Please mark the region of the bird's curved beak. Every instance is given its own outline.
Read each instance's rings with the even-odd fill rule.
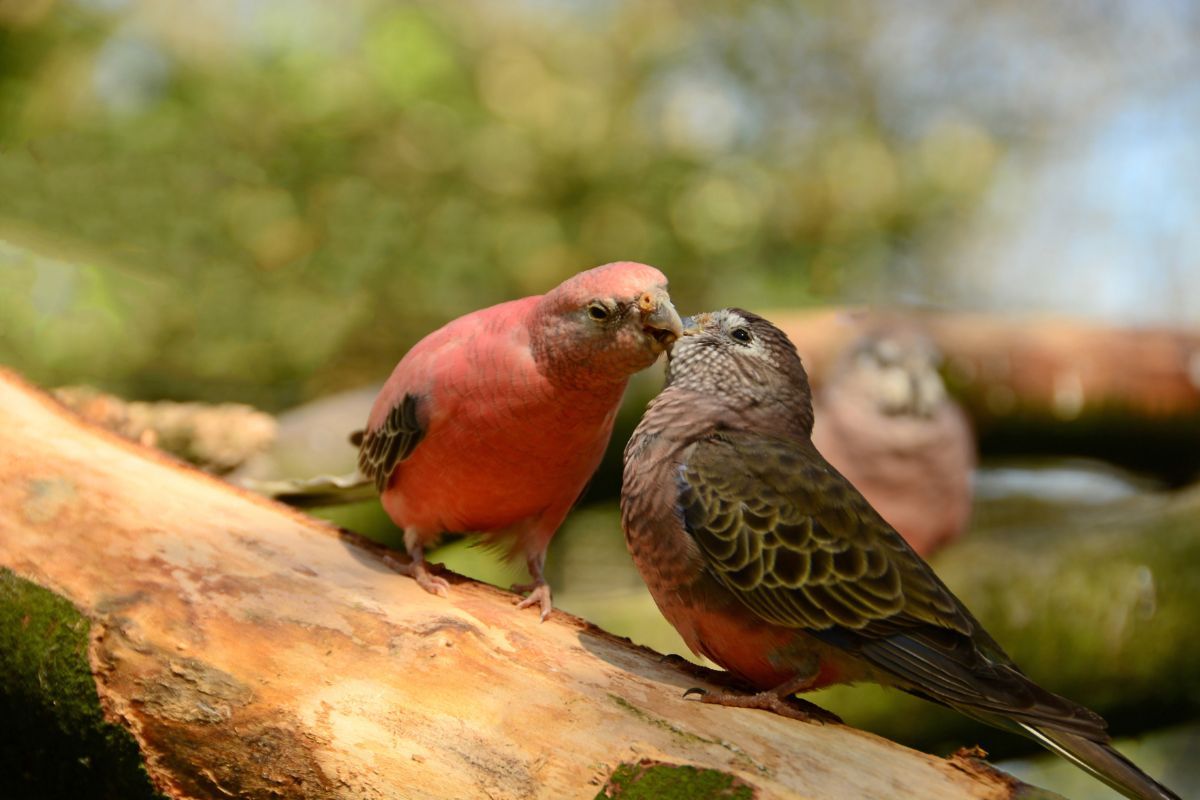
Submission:
[[[645,292],[638,300],[638,305],[642,318],[642,330],[652,341],[656,350],[660,351],[668,349],[683,332],[682,322],[665,289]]]

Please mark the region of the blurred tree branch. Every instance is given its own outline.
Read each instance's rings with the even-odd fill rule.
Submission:
[[[243,404],[228,403],[222,404],[186,403],[168,401],[148,402],[128,401],[89,387],[76,386],[54,389],[55,397],[88,420],[144,445],[161,449],[211,472],[222,474],[232,471],[271,446],[275,439],[277,426],[274,417]]]
[[[1022,316],[969,312],[898,311],[855,309],[767,312],[794,340],[817,382],[843,348],[870,327],[908,326],[924,331],[942,352],[947,385],[969,413],[986,453],[1040,453],[1092,455],[1162,475],[1181,483],[1196,476],[1200,446],[1200,333],[1183,328],[1126,327],[1051,316]]]

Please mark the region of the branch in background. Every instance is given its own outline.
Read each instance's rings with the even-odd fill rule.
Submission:
[[[793,338],[817,382],[841,350],[871,325],[904,325],[922,328],[944,353],[947,384],[973,420],[983,454],[1070,454],[1096,457],[1162,476],[1178,486],[1194,478],[1200,466],[1195,455],[1200,451],[1200,332],[1181,329],[1123,327],[1051,317],[1022,317],[974,312],[872,312],[843,310],[768,313]]]
[[[945,355],[948,378],[978,424],[992,424],[1020,415],[1040,416],[1067,423],[1106,413],[1150,420],[1189,419],[1200,413],[1200,332],[1166,328],[1124,327],[1053,317],[1023,317],[973,312],[882,312],[847,309],[825,309],[808,312],[780,311],[766,314],[789,334],[818,379],[843,348],[870,326],[908,325],[924,329]]]
[[[73,386],[54,389],[54,396],[90,421],[147,446],[157,447],[211,472],[222,474],[232,471],[254,456],[268,449],[275,441],[277,426],[273,417],[250,406],[232,403],[216,404],[165,401],[151,402],[127,401],[89,387]]]

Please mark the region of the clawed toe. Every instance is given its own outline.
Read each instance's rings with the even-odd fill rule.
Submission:
[[[448,597],[450,584],[443,578],[439,576],[433,575],[426,571],[422,574],[414,576],[415,579],[420,586],[428,592],[444,598]]]
[[[795,712],[796,718],[819,723],[838,724],[844,724],[843,720],[837,715],[809,701],[794,697],[786,700],[781,700],[788,708]]]
[[[411,577],[427,592],[444,598],[448,597],[450,584],[445,579],[430,572],[426,562],[420,561],[401,562],[390,555],[385,554],[382,561],[390,568],[399,573]]]
[[[766,691],[755,694],[742,694],[731,692],[712,692],[696,686],[684,692],[683,697],[697,696],[699,702],[738,708],[750,708],[768,711],[789,718],[808,722],[841,724],[842,720],[830,712],[810,702],[791,697],[783,697],[772,691]]]
[[[540,610],[541,620],[545,621],[552,610],[552,599],[550,587],[545,582],[526,585],[514,585],[512,588],[514,592],[529,592],[527,597],[515,601],[516,608],[521,609],[537,606]]]

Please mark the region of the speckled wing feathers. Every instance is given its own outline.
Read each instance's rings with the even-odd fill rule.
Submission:
[[[954,598],[842,477],[829,467],[811,447],[789,440],[741,433],[717,436],[697,445],[681,473],[680,501],[688,530],[696,539],[717,577],[762,617],[776,624],[815,630],[839,627],[862,629],[879,619],[933,624],[969,634],[973,623]]]
[[[930,699],[985,714],[992,712],[1095,737],[1104,737],[1104,723],[1098,716],[1029,682],[925,563],[808,442],[741,432],[719,434],[695,445],[679,473],[679,502],[687,532],[695,539],[711,573],[757,615],[771,623],[799,629],[856,654]]]
[[[410,455],[426,433],[418,419],[418,398],[411,393],[405,395],[400,403],[392,407],[382,425],[373,430],[365,431],[362,436],[358,459],[359,468],[363,475],[372,480],[381,493],[386,489],[396,465]]]

